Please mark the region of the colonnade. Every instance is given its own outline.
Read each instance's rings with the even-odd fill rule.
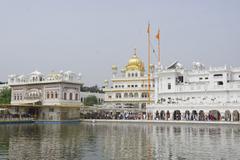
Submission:
[[[148,117],[151,117],[148,119],[161,120],[184,120],[191,121],[189,120],[196,121],[240,121],[240,110],[197,110],[192,110],[188,109],[190,110],[156,110],[153,112],[148,112]]]

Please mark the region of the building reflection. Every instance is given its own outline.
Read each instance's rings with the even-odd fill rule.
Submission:
[[[240,144],[240,127],[236,126],[201,125],[182,125],[160,124],[140,124],[118,123],[76,123],[72,124],[44,124],[8,125],[4,125],[0,126],[1,133],[0,136],[0,153],[4,153],[0,157],[8,154],[8,159],[130,159],[203,159],[233,159],[237,159],[240,155],[239,142]]]

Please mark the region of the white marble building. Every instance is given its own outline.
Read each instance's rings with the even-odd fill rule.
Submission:
[[[86,97],[92,95],[96,96],[99,102],[103,102],[103,95],[105,94],[99,93],[81,92],[81,88],[83,84],[81,80],[81,74],[77,74],[73,72],[69,71],[65,72],[53,72],[49,74],[45,75],[37,71],[35,71],[27,75],[9,75],[8,83],[12,90],[11,95],[11,101],[10,110],[12,114],[27,115],[33,115],[35,119],[42,120],[59,120],[80,119],[80,107],[84,107],[84,101]]]
[[[121,107],[142,108],[146,108],[146,104],[148,103],[148,77],[145,73],[145,69],[143,61],[138,57],[135,50],[134,54],[132,56],[128,61],[127,65],[122,68],[119,74],[118,69],[119,68],[115,65],[112,66],[112,77],[110,81],[106,80],[105,82],[104,89],[103,89],[105,93],[105,103],[116,107]],[[155,66],[151,65],[151,69],[150,90],[150,102],[153,102],[154,98],[154,79],[153,77],[154,67]]]
[[[25,104],[29,104],[52,105],[78,105],[81,103],[80,98],[80,89],[82,84],[81,80],[81,76],[74,73],[70,71],[64,72],[55,73],[55,72],[45,75],[37,71],[35,71],[27,75],[9,75],[8,83],[12,90],[11,104],[15,105]]]
[[[168,119],[177,120],[184,119],[186,120],[191,119],[204,120],[208,119],[212,120],[216,120],[239,121],[240,103],[240,68],[228,67],[229,66],[217,67],[211,67],[207,68],[202,64],[198,62],[194,62],[191,70],[184,69],[182,65],[177,62],[167,68],[159,67],[156,74],[155,79],[155,104],[147,105],[147,112],[151,115],[150,118],[164,119]]]

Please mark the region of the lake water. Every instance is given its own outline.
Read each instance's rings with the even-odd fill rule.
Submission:
[[[74,123],[70,124],[22,124],[0,125],[0,159],[33,160],[43,159],[50,160],[54,159],[58,160],[73,159],[92,160],[125,159],[145,159],[149,160],[158,159],[187,159],[191,160],[196,159],[240,159],[240,126],[216,125],[204,125],[156,124],[110,123]]]

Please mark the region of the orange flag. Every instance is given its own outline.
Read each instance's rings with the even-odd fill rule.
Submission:
[[[160,29],[158,29],[158,32],[156,36],[156,39],[160,40]]]

